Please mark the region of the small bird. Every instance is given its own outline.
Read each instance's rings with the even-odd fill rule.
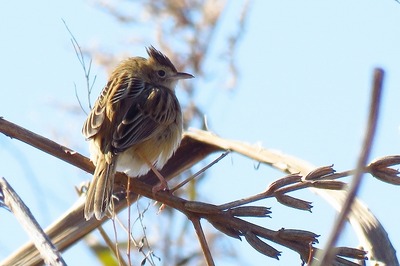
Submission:
[[[195,77],[189,73],[178,72],[168,57],[151,46],[146,49],[149,57],[148,59],[141,57],[131,57],[121,62],[112,73],[83,126],[82,132],[86,139],[90,141],[90,157],[96,167],[92,181],[87,191],[84,212],[85,219],[89,220],[94,215],[99,220],[103,218],[109,207],[112,197],[115,171],[123,172],[130,177],[136,177],[146,174],[151,168],[160,180],[160,184],[154,187],[152,191],[160,191],[168,188],[167,183],[157,169],[161,169],[179,146],[182,137],[183,125],[181,108],[175,93],[175,87],[179,79],[189,79]]]

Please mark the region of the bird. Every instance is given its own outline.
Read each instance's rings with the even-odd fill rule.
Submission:
[[[97,99],[82,128],[82,133],[89,142],[90,158],[95,166],[93,178],[87,190],[84,211],[85,220],[90,220],[93,216],[100,221],[109,211],[113,190],[115,172],[123,172],[129,177],[138,177],[147,173],[152,169],[161,182],[153,188],[155,192],[168,189],[167,183],[158,170],[160,170],[174,153],[181,142],[183,129],[183,120],[180,104],[175,94],[175,87],[178,80],[194,78],[191,74],[177,71],[170,59],[152,46],[146,48],[148,58],[138,57],[131,57],[122,61],[111,74],[106,85]]]

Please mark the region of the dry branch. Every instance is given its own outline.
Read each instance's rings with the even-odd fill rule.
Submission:
[[[240,142],[223,139],[208,132],[198,130],[186,133],[180,147],[174,156],[163,169],[162,174],[168,179],[172,178],[214,152],[230,150],[274,167],[290,174],[300,173],[304,177],[316,168],[299,159],[277,152]],[[283,237],[289,237],[292,231],[272,231],[247,222],[223,210],[218,206],[213,207],[200,202],[201,207],[193,209],[193,203],[163,192],[153,195],[152,186],[157,182],[157,178],[151,173],[142,178],[130,180],[130,203],[136,202],[137,194],[156,200],[172,207],[184,213],[189,217],[202,218],[209,220],[212,225],[222,225],[225,217],[229,217],[229,223],[225,223],[225,233],[229,231],[231,235],[245,236],[250,242],[260,248],[260,237],[265,238],[286,246],[298,252],[304,258],[308,258],[310,250],[304,248],[304,243],[300,245]],[[378,221],[373,215],[360,201],[356,201],[350,217],[351,224],[359,230],[364,238],[362,244],[374,259],[385,262],[389,265],[398,265],[397,258],[385,231]],[[64,250],[76,242],[103,222],[95,220],[85,221],[83,217],[84,198],[82,196],[76,204],[45,231],[59,250]],[[42,150],[92,174],[94,167],[88,159],[69,149],[24,129],[3,119],[0,119],[0,131],[12,138],[16,138]],[[30,242],[1,263],[6,265],[23,264],[27,263],[36,265],[42,263],[36,250]],[[115,193],[120,196],[120,200],[116,202],[116,212],[126,207],[125,195],[127,180],[125,174],[117,174],[116,178]],[[325,197],[331,196],[331,203],[340,205],[340,200],[344,198],[344,192],[315,189],[317,193]],[[315,242],[315,235],[304,238],[307,243]],[[302,232],[307,235],[304,231],[299,230],[295,232]],[[262,247],[265,252],[266,246]]]
[[[375,69],[374,74],[370,107],[369,110],[369,114],[365,136],[360,154],[352,181],[345,201],[342,206],[342,208],[336,221],[332,229],[332,232],[328,240],[325,248],[321,255],[320,259],[316,260],[312,265],[319,266],[329,264],[332,262],[335,255],[333,248],[337,241],[341,233],[348,215],[351,209],[359,189],[364,172],[366,166],[370,155],[377,125],[382,91],[382,87],[384,72],[382,69]]]
[[[1,200],[8,209],[13,213],[17,220],[28,234],[39,252],[41,257],[47,265],[60,266],[67,265],[64,261],[59,252],[44,232],[27,207],[22,200],[14,190],[8,183],[4,178],[0,178],[0,190]]]

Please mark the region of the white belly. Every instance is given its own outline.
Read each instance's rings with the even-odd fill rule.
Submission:
[[[182,127],[176,125],[175,128],[168,128],[160,138],[153,138],[140,144],[135,145],[123,152],[119,153],[116,163],[116,171],[124,173],[130,177],[136,177],[144,175],[148,173],[150,169],[148,162],[152,164],[155,168],[160,169],[162,168],[178,147],[180,143],[182,134]],[[97,159],[99,155],[99,148],[92,139],[90,142],[90,149],[91,159],[96,166],[97,163]],[[142,159],[146,157],[146,161]]]

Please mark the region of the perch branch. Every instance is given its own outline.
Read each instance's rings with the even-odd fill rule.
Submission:
[[[213,152],[231,150],[240,153],[288,173],[305,173],[304,177],[314,169],[311,165],[305,162],[278,152],[264,149],[244,143],[223,139],[206,131],[194,131],[185,133],[181,146],[162,171],[164,177],[171,178],[200,161]],[[45,231],[60,250],[64,250],[105,221],[98,221],[94,219],[87,222],[83,219],[83,209],[84,199],[82,196],[78,202],[57,221]],[[21,128],[3,119],[0,119],[0,131],[11,137],[17,138],[33,146],[39,146],[43,150],[88,172],[93,172],[94,167],[88,159],[64,147]],[[375,236],[368,240],[375,246],[373,253],[377,250],[386,255],[386,259],[393,257],[396,261],[390,265],[397,265],[394,249],[386,249],[391,245],[386,233],[375,218],[359,201],[359,207],[355,221],[361,225],[367,240],[371,232]],[[151,173],[139,179],[131,179],[131,203],[135,202],[138,193],[142,195],[164,203],[186,214],[190,214],[193,210],[187,208],[186,201],[167,193],[158,193],[153,195],[151,189],[158,179]],[[23,263],[38,264],[42,263],[32,244],[28,243],[5,260],[8,264]],[[119,193],[126,190],[126,175],[117,173],[115,183],[115,192]],[[254,229],[245,235],[256,245],[258,236],[253,233],[262,233]],[[126,207],[126,200],[116,201],[116,212]],[[219,223],[209,214],[206,218],[214,225]],[[234,237],[235,233],[235,228],[224,228]],[[302,257],[310,250],[302,250]],[[243,221],[245,228],[252,226]],[[217,206],[212,212],[220,212]],[[383,251],[379,249],[386,245]],[[273,237],[271,241],[278,241]],[[340,198],[336,194],[334,198]],[[315,191],[324,191],[319,189]]]

